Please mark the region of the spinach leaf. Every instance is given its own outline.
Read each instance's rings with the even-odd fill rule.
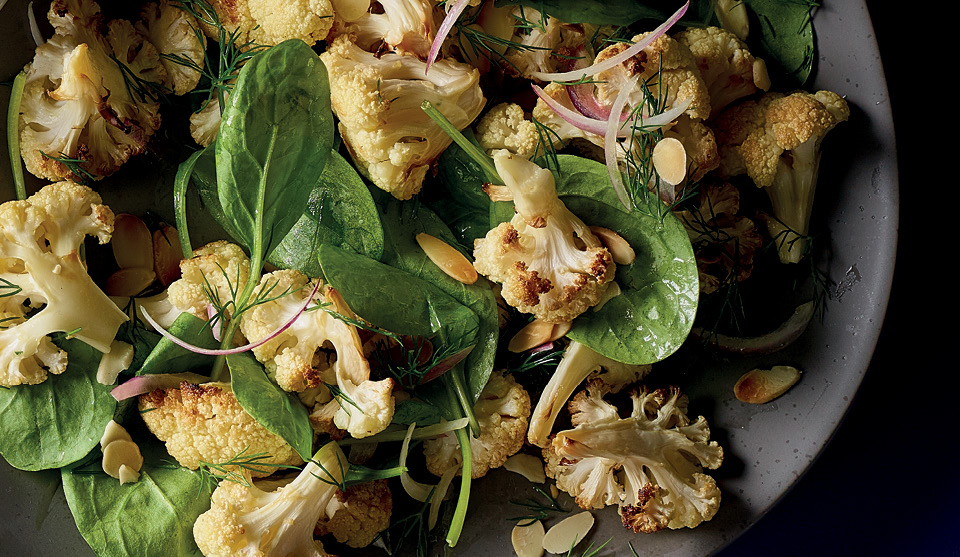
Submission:
[[[429,177],[421,195],[422,200],[436,213],[444,215],[444,221],[463,245],[472,246],[475,239],[482,237],[489,231],[489,211],[490,199],[480,188],[487,180],[484,170],[458,145],[454,142],[440,155],[436,166],[437,174]],[[473,139],[472,133],[467,129],[462,132],[469,139]]]
[[[439,422],[442,417],[435,406],[416,399],[407,399],[396,404],[394,415],[392,421],[395,424],[408,425],[415,422],[418,426],[432,425]]]
[[[580,0],[573,2],[566,0],[499,0],[495,3],[499,6],[508,5],[517,5],[538,10],[567,23],[591,23],[601,25],[628,25],[642,19],[656,19],[663,22],[676,7],[669,12],[650,6],[659,4],[669,6],[664,2],[639,2],[635,0]],[[528,20],[533,16],[527,15]]]
[[[64,494],[79,531],[96,554],[101,557],[127,557],[133,555],[148,557],[175,555],[183,557],[202,555],[194,542],[192,527],[197,517],[208,509],[210,504],[209,493],[200,473],[169,464],[170,457],[155,443],[139,443],[145,459],[137,483],[122,485],[117,480],[102,473],[61,470]]]
[[[754,17],[751,22],[751,29],[760,33],[752,33],[751,40],[759,35],[759,41],[750,40],[752,52],[757,56],[764,58],[773,73],[786,79],[794,86],[799,86],[806,82],[812,70],[815,50],[813,26],[811,22],[811,2],[785,2],[781,0],[744,0]]]
[[[172,373],[191,371],[201,368],[209,369],[214,357],[197,353],[183,348],[162,336],[159,341],[149,354],[141,367],[136,371],[136,375]],[[194,345],[209,349],[219,349],[219,342],[215,340],[211,332],[207,321],[200,319],[189,313],[183,312],[174,322],[168,330],[176,337]]]
[[[384,246],[384,234],[373,198],[365,183],[351,164],[334,150],[317,183],[311,192],[304,211],[297,222],[267,258],[270,263],[280,267],[297,269],[312,277],[320,276],[321,271],[315,253],[320,244],[328,243],[347,248],[374,259],[380,259]]]
[[[421,205],[391,201],[382,205],[382,220],[388,241],[382,262],[407,272],[432,284],[474,312],[479,317],[479,327],[476,346],[458,368],[462,368],[474,403],[477,399],[492,371],[496,354],[499,330],[499,319],[496,299],[488,282],[482,278],[470,286],[450,277],[429,259],[416,241],[416,234],[427,233],[455,246],[457,241],[452,232],[434,212]]]
[[[82,459],[98,444],[107,423],[113,418],[118,403],[110,394],[111,387],[97,382],[96,375],[102,353],[75,338],[55,341],[68,354],[68,368],[61,374],[51,375],[42,383],[35,385],[23,385],[0,389],[0,421],[3,425],[3,433],[0,437],[0,453],[13,467],[32,471],[62,467]]]
[[[235,396],[242,408],[267,430],[282,438],[295,449],[305,461],[312,457],[313,432],[306,409],[295,395],[284,391],[268,378],[262,366],[248,353],[228,355],[226,359],[230,371],[232,388]]]
[[[219,200],[230,229],[238,234],[240,240],[250,251],[252,260],[258,260],[270,252],[296,223],[326,163],[334,143],[334,128],[326,70],[316,53],[301,40],[288,40],[259,54],[244,66],[224,111],[215,150]]]

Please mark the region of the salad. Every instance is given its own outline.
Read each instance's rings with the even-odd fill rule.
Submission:
[[[794,340],[823,305],[825,292],[810,225],[822,140],[850,111],[837,92],[800,90],[814,59],[809,5],[707,2],[664,7],[626,2],[489,2],[408,0],[272,3],[191,1],[146,3],[133,13],[83,0],[55,0],[48,9],[49,39],[35,25],[36,57],[13,81],[7,127],[17,199],[0,204],[2,402],[0,454],[16,469],[61,471],[64,492],[81,534],[97,554],[324,555],[377,545],[392,553],[424,553],[442,545],[456,548],[469,515],[470,496],[490,470],[502,467],[528,478],[535,497],[517,502],[513,546],[518,555],[580,551],[598,509],[615,506],[625,527],[639,535],[697,526],[715,515],[723,497],[711,473],[723,463],[723,449],[670,376],[681,367],[705,368],[712,354],[774,352]],[[176,173],[160,184],[173,203],[142,214],[117,213],[100,190],[150,158],[176,164]],[[733,388],[743,402],[763,404],[799,381],[799,369],[751,370]],[[42,181],[28,185],[21,168]]]

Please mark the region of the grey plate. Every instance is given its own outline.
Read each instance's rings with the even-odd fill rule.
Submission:
[[[725,463],[715,474],[723,492],[723,503],[714,519],[693,530],[666,531],[651,535],[631,535],[623,529],[613,508],[597,513],[598,525],[590,539],[598,544],[612,537],[609,554],[626,554],[628,540],[641,555],[710,555],[725,546],[768,511],[797,481],[831,438],[858,388],[874,350],[887,303],[896,252],[898,213],[898,194],[895,143],[887,89],[869,15],[863,1],[830,2],[818,12],[815,21],[820,56],[813,87],[830,89],[846,96],[852,110],[850,121],[833,130],[822,166],[815,217],[830,228],[829,277],[850,287],[831,302],[823,322],[812,325],[800,340],[780,354],[760,358],[732,360],[677,379],[691,398],[691,412],[707,416],[714,436],[725,448]],[[27,555],[86,555],[90,553],[74,525],[61,492],[56,490],[57,472],[33,474],[12,470],[4,461],[0,465],[0,553]],[[471,504],[470,516],[457,553],[463,555],[510,555],[509,524],[501,518],[514,511],[507,502],[530,489],[521,477],[497,469],[476,486]],[[805,372],[801,382],[780,399],[759,407],[741,404],[732,396],[732,384],[747,369],[790,362]],[[0,16],[0,80],[9,79],[31,57],[32,43],[25,18],[25,0],[10,0]],[[152,209],[172,219],[169,187],[149,187],[150,194],[133,198],[114,187],[102,192],[106,201],[116,208],[133,211]],[[11,199],[5,133],[0,140],[0,199]],[[170,185],[172,177],[160,172],[150,178],[148,186]],[[8,88],[0,88],[0,107],[6,107]]]

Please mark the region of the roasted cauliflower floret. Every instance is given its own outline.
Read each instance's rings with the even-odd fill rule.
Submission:
[[[507,303],[522,312],[534,314],[537,318],[550,323],[570,321],[600,301],[615,273],[615,265],[609,252],[583,222],[569,211],[557,196],[553,174],[530,161],[504,150],[494,152],[493,156],[497,171],[514,196],[516,214],[510,222],[503,223],[475,242],[474,255],[476,271],[492,280],[502,284],[502,295]]]
[[[320,448],[310,461],[292,482],[274,491],[266,492],[255,486],[223,480],[212,495],[210,509],[198,517],[194,524],[193,535],[199,549],[206,557],[228,557],[245,556],[256,557],[327,557],[321,543],[313,539],[314,528],[319,518],[344,481],[349,464],[336,443],[330,442]]]
[[[715,469],[722,463],[723,450],[715,441],[709,441],[709,428],[703,416],[691,424],[686,415],[686,400],[676,389],[642,390],[631,394],[633,408],[629,416],[621,418],[616,407],[603,399],[606,390],[601,383],[591,382],[585,392],[578,393],[570,403],[571,420],[575,427],[558,433],[544,452],[546,474],[557,480],[557,487],[573,496],[582,509],[596,509],[616,504],[625,527],[637,532],[653,532],[666,528],[694,527],[714,516],[720,504],[720,492],[714,479],[702,472],[702,468]]]
[[[770,88],[770,78],[764,61],[752,55],[744,42],[733,33],[718,27],[707,27],[703,28],[691,27],[676,34],[674,38],[689,48],[693,55],[702,78],[709,90],[712,114],[716,114],[736,100]]]
[[[377,480],[351,486],[345,491],[337,491],[326,507],[317,523],[315,533],[320,536],[331,534],[339,542],[355,548],[365,547],[371,544],[381,532],[389,526],[393,502],[391,492],[387,480]]]
[[[685,113],[695,119],[706,119],[711,113],[711,100],[709,90],[701,76],[694,57],[688,47],[667,35],[659,37],[639,53],[618,65],[595,76],[597,97],[600,102],[608,106],[612,104],[619,93],[634,77],[646,82],[650,93],[654,98],[663,100],[661,110],[671,108],[689,99],[690,103]],[[596,57],[596,63],[609,59],[630,47],[628,43],[616,43],[601,50]],[[631,108],[643,105],[646,94],[638,83],[629,93],[627,106]],[[641,41],[649,33],[642,33],[631,38],[634,43]],[[650,80],[659,73],[659,78]]]
[[[507,72],[528,78],[537,73],[548,73],[558,71],[562,65],[568,64],[588,39],[582,25],[568,25],[553,17],[547,16],[536,10],[526,7],[517,7],[512,11],[514,32],[509,42],[518,46],[508,48],[500,63]]]
[[[501,103],[488,111],[479,121],[477,125],[477,142],[486,150],[506,149],[518,155],[529,158],[538,150],[539,136],[536,125],[531,121],[526,119],[522,109],[519,105],[512,103]]]
[[[408,199],[419,191],[430,165],[452,141],[421,109],[423,101],[429,101],[458,129],[463,129],[478,116],[485,102],[479,83],[479,72],[470,66],[446,59],[434,63],[427,74],[425,63],[415,56],[390,53],[377,56],[361,49],[345,36],[339,36],[320,56],[329,72],[332,110],[340,120],[339,128],[344,141],[358,167],[374,184],[402,200]]]
[[[849,119],[850,112],[846,101],[834,92],[819,91],[815,93],[797,92],[787,95],[769,92],[756,101],[749,101],[730,107],[718,116],[715,125],[721,160],[719,171],[725,177],[746,173],[757,186],[764,188],[771,202],[773,216],[767,220],[768,229],[777,244],[781,262],[796,263],[803,258],[818,175],[822,140],[838,123]]]
[[[316,394],[314,418],[327,433],[333,425],[355,437],[365,437],[382,431],[392,420],[394,405],[392,378],[373,382],[357,329],[333,314],[354,318],[350,309],[334,289],[321,286],[313,302],[324,305],[301,313],[292,325],[254,350],[254,354],[284,390],[299,392],[320,388]],[[263,276],[255,295],[271,300],[257,305],[241,316],[240,328],[246,338],[252,342],[263,340],[297,313],[317,283],[296,270],[280,270]]]
[[[159,51],[166,76],[163,84],[176,95],[182,95],[194,89],[197,85],[201,75],[199,71],[187,64],[189,63],[203,69],[204,62],[205,38],[199,31],[199,23],[193,15],[166,0],[162,0],[158,3],[151,2],[143,6],[141,13],[141,21],[137,25],[137,30],[149,40]],[[179,63],[171,58],[180,59]]]
[[[219,239],[193,251],[193,256],[189,259],[182,260],[180,264],[181,278],[171,284],[168,288],[168,301],[181,312],[187,312],[198,318],[206,320],[209,316],[208,311],[213,299],[226,310],[228,316],[232,314],[232,307],[233,293],[242,291],[249,276],[249,259],[240,246]]]
[[[224,28],[235,37],[236,44],[241,45],[250,44],[266,46],[276,45],[290,39],[300,39],[311,46],[325,39],[333,25],[334,10],[330,0],[287,0],[283,2],[277,2],[270,0],[209,0]],[[218,40],[217,28],[201,20],[204,31],[211,39]]]
[[[676,215],[684,225],[694,247],[699,275],[700,291],[704,294],[714,293],[724,283],[744,281],[752,274],[754,257],[763,244],[763,240],[752,219],[739,215],[740,191],[729,182],[718,185],[710,185],[700,191],[698,205],[692,210],[675,211]]]
[[[260,462],[267,464],[300,465],[303,461],[295,450],[280,437],[268,431],[242,408],[227,383],[207,383],[199,385],[182,382],[179,388],[159,389],[139,397],[139,410],[148,429],[160,440],[165,442],[168,453],[183,466],[192,469],[198,469],[201,462],[220,463],[234,458],[239,454],[261,454],[269,455]],[[261,470],[245,470],[253,477],[266,476],[276,471],[275,467],[264,466]]]
[[[42,383],[50,373],[58,374],[67,370],[67,355],[52,342],[50,334],[65,331],[101,352],[108,352],[120,325],[128,319],[91,279],[78,251],[86,235],[96,237],[100,243],[108,242],[113,232],[114,214],[89,187],[62,181],[43,188],[27,200],[0,203],[0,340],[0,386]]]
[[[55,31],[52,38],[37,48],[33,61],[25,67],[26,79],[21,107],[20,126],[21,153],[27,170],[36,176],[56,181],[71,177],[71,170],[57,159],[64,157],[82,160],[80,167],[97,178],[110,175],[132,156],[144,151],[148,140],[160,124],[158,99],[149,90],[151,86],[128,87],[123,72],[135,75],[145,83],[162,84],[167,76],[155,47],[136,33],[132,24],[124,20],[114,20],[104,27],[97,4],[87,0],[55,0],[47,16]]]
[[[493,373],[474,407],[474,411],[479,421],[481,433],[479,437],[471,437],[470,443],[472,455],[472,478],[476,479],[486,475],[489,470],[501,467],[509,457],[521,449],[525,440],[531,403],[528,393],[512,376]],[[427,469],[439,477],[450,467],[461,465],[462,455],[456,438],[451,432],[442,436],[424,441],[424,451]]]
[[[688,165],[688,171],[687,180],[678,185],[678,189],[688,182],[698,182],[708,173],[716,169],[720,163],[717,143],[713,131],[702,122],[683,114],[676,119],[672,125],[664,129],[664,137],[677,139],[683,145]]]
[[[343,31],[337,34],[347,33],[356,44],[366,51],[378,51],[384,46],[396,53],[413,55],[426,61],[438,27],[437,17],[434,11],[436,4],[435,0],[381,0],[377,3],[382,10],[375,13],[369,12],[352,22],[344,26]]]

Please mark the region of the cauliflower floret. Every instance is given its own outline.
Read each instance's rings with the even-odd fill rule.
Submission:
[[[822,140],[837,123],[848,120],[850,112],[846,101],[834,92],[819,91],[815,93],[797,92],[787,95],[768,92],[756,101],[749,101],[730,107],[718,116],[715,127],[720,148],[720,174],[726,177],[746,173],[757,186],[765,189],[772,204],[772,217],[766,221],[769,231],[776,241],[781,262],[796,263],[803,257],[818,174]]]
[[[329,72],[332,110],[340,120],[339,127],[343,139],[360,171],[376,185],[402,200],[408,199],[419,191],[430,165],[452,141],[421,109],[423,101],[429,101],[458,129],[463,129],[478,116],[486,101],[479,85],[479,72],[470,66],[447,59],[434,63],[426,74],[426,64],[415,56],[389,53],[378,56],[365,51],[354,44],[345,36],[339,36],[320,56]]]
[[[711,114],[711,101],[709,91],[701,76],[694,57],[687,46],[664,34],[655,40],[639,53],[611,69],[598,73],[595,77],[598,81],[596,88],[598,101],[608,106],[612,104],[622,88],[633,78],[637,77],[646,84],[652,97],[663,100],[660,110],[671,108],[689,99],[690,104],[685,113],[694,118],[705,119]],[[598,52],[596,59],[597,63],[611,58],[630,47],[628,43],[616,43]],[[627,107],[637,107],[644,104],[645,92],[638,83],[628,94]],[[633,36],[633,43],[641,41],[649,32]],[[659,79],[653,79],[659,73]]]
[[[697,28],[692,27],[676,34],[675,39],[689,48],[695,59],[702,78],[709,90],[712,114],[716,115],[724,108],[736,100],[754,94],[759,90],[768,91],[771,85],[765,62],[750,53],[745,43],[732,32],[716,27]]]
[[[426,60],[435,37],[438,25],[434,10],[436,3],[432,0],[379,0],[379,5],[382,9],[382,13],[368,13],[344,27],[343,32],[347,33],[355,43],[363,49],[369,51],[380,50],[380,44],[385,45],[395,53],[415,55],[422,60]]]
[[[389,526],[393,502],[391,493],[387,480],[377,480],[370,482],[351,486],[345,491],[338,490],[325,509],[317,523],[315,533],[321,535],[332,534],[339,542],[355,548],[365,547],[371,544],[379,534]]]
[[[210,97],[200,111],[191,114],[189,118],[191,136],[198,144],[205,147],[211,144],[218,137],[221,120],[221,110],[218,96],[216,95]],[[230,93],[224,92],[224,102],[228,99]]]
[[[193,15],[166,0],[162,0],[158,3],[152,2],[144,5],[141,11],[142,21],[137,23],[137,30],[155,46],[161,55],[161,61],[166,73],[165,86],[177,95],[182,95],[194,89],[197,85],[201,76],[200,71],[184,63],[188,61],[202,70],[204,63],[204,53],[206,42],[204,35],[199,32],[199,23]],[[169,59],[169,57],[180,58],[180,62]]]
[[[100,243],[108,242],[113,232],[114,215],[97,194],[87,187],[68,182],[47,185],[27,200],[6,202],[0,205],[0,348],[0,386],[42,383],[50,373],[58,374],[67,370],[67,354],[54,345],[49,335],[65,331],[101,352],[107,353],[121,324],[129,319],[93,281],[78,253],[85,236],[97,237]]]
[[[328,555],[313,537],[314,528],[324,509],[344,482],[344,476],[350,465],[336,443],[330,442],[319,449],[312,459],[292,482],[272,492],[266,492],[257,487],[229,481],[221,481],[211,497],[211,508],[196,519],[193,530],[194,538],[203,555],[210,557],[256,556],[261,557],[324,557]]]
[[[636,532],[653,532],[666,528],[694,527],[714,516],[720,504],[720,492],[713,478],[703,473],[701,468],[716,469],[722,462],[723,450],[715,441],[709,441],[709,426],[702,416],[691,424],[686,415],[686,400],[676,389],[635,392],[631,394],[633,409],[628,417],[620,418],[616,408],[602,398],[606,392],[602,384],[592,383],[570,402],[570,413],[575,428],[559,432],[544,452],[546,474],[557,480],[557,487],[573,496],[581,508],[593,510],[617,503],[624,526]]]
[[[626,364],[612,360],[575,341],[571,341],[565,349],[561,360],[544,389],[532,413],[528,433],[528,440],[531,444],[541,447],[547,446],[553,427],[560,412],[580,383],[589,377],[591,381],[603,383],[612,392],[618,392],[625,386],[639,381],[651,371],[651,366]]]
[[[394,408],[393,379],[371,381],[369,364],[365,358],[357,329],[324,309],[328,309],[353,319],[353,313],[334,289],[320,286],[315,301],[326,306],[301,313],[289,327],[267,342],[254,349],[254,354],[284,390],[299,392],[322,387],[317,395],[316,420],[328,428],[330,423],[358,438],[381,432],[391,422]],[[255,295],[275,299],[260,304],[241,315],[240,329],[248,340],[254,343],[265,338],[296,314],[313,291],[315,282],[296,270],[280,270],[263,276]]]
[[[253,44],[267,46],[276,45],[290,39],[300,39],[311,46],[325,39],[333,25],[334,10],[330,0],[286,0],[282,3],[271,0],[209,0],[224,28],[234,36],[237,45]],[[213,40],[218,40],[218,30],[213,26],[201,21],[205,33]]]
[[[531,403],[528,393],[512,376],[493,373],[473,409],[480,425],[481,436],[470,439],[472,458],[472,479],[486,475],[489,470],[503,466],[507,459],[521,449],[525,439]],[[451,433],[424,441],[424,451],[427,469],[439,477],[452,466],[461,466],[462,456],[456,437]]]
[[[692,211],[676,211],[676,215],[684,225],[695,249],[701,294],[714,293],[721,285],[732,281],[741,282],[752,274],[754,256],[761,247],[763,240],[753,221],[746,217],[739,215],[740,191],[729,182],[718,185],[709,185],[699,193],[699,205]]]
[[[475,241],[474,255],[476,271],[492,280],[503,284],[502,295],[507,303],[522,312],[534,314],[538,319],[550,323],[570,321],[599,302],[614,276],[615,265],[609,252],[583,222],[566,208],[557,195],[553,174],[530,161],[504,150],[494,151],[493,158],[497,171],[514,196],[516,214],[510,222],[503,223]]]
[[[525,119],[523,110],[519,105],[512,103],[501,103],[488,111],[480,120],[477,125],[477,140],[481,147],[489,151],[499,149],[506,149],[518,155],[528,158],[536,152],[539,141],[539,134],[536,126],[532,121]]]
[[[219,239],[194,251],[193,257],[180,261],[181,278],[171,284],[168,288],[168,301],[181,312],[187,312],[201,319],[208,320],[208,310],[212,299],[219,300],[219,305],[225,308],[228,316],[232,314],[232,304],[226,303],[233,300],[233,293],[242,291],[249,276],[249,259],[239,246]]]
[[[707,173],[716,169],[720,163],[717,143],[713,131],[701,121],[692,118],[685,114],[681,114],[672,125],[664,130],[664,137],[678,139],[683,146],[688,164],[688,170],[687,179],[676,186],[678,190],[689,182],[696,182],[702,179]]]
[[[201,462],[218,463],[227,461],[241,454],[264,454],[269,456],[260,462],[266,464],[298,465],[303,462],[295,450],[280,437],[268,431],[242,408],[227,383],[207,383],[199,385],[182,382],[179,388],[159,389],[139,397],[139,410],[148,429],[160,440],[165,442],[168,453],[183,466],[192,469],[198,469]],[[266,465],[261,471],[246,470],[252,477],[267,476],[276,470]]]
[[[26,79],[21,107],[20,126],[21,153],[27,170],[36,176],[54,180],[71,177],[71,171],[55,158],[66,157],[84,160],[79,166],[97,178],[111,174],[130,157],[144,151],[147,141],[160,124],[159,104],[155,94],[128,86],[123,72],[127,70],[145,83],[161,84],[167,76],[156,48],[137,33],[130,22],[123,20],[109,21],[106,37],[102,33],[103,25],[97,4],[87,0],[56,0],[47,15],[56,32],[52,38],[37,48],[33,61],[25,67]]]

